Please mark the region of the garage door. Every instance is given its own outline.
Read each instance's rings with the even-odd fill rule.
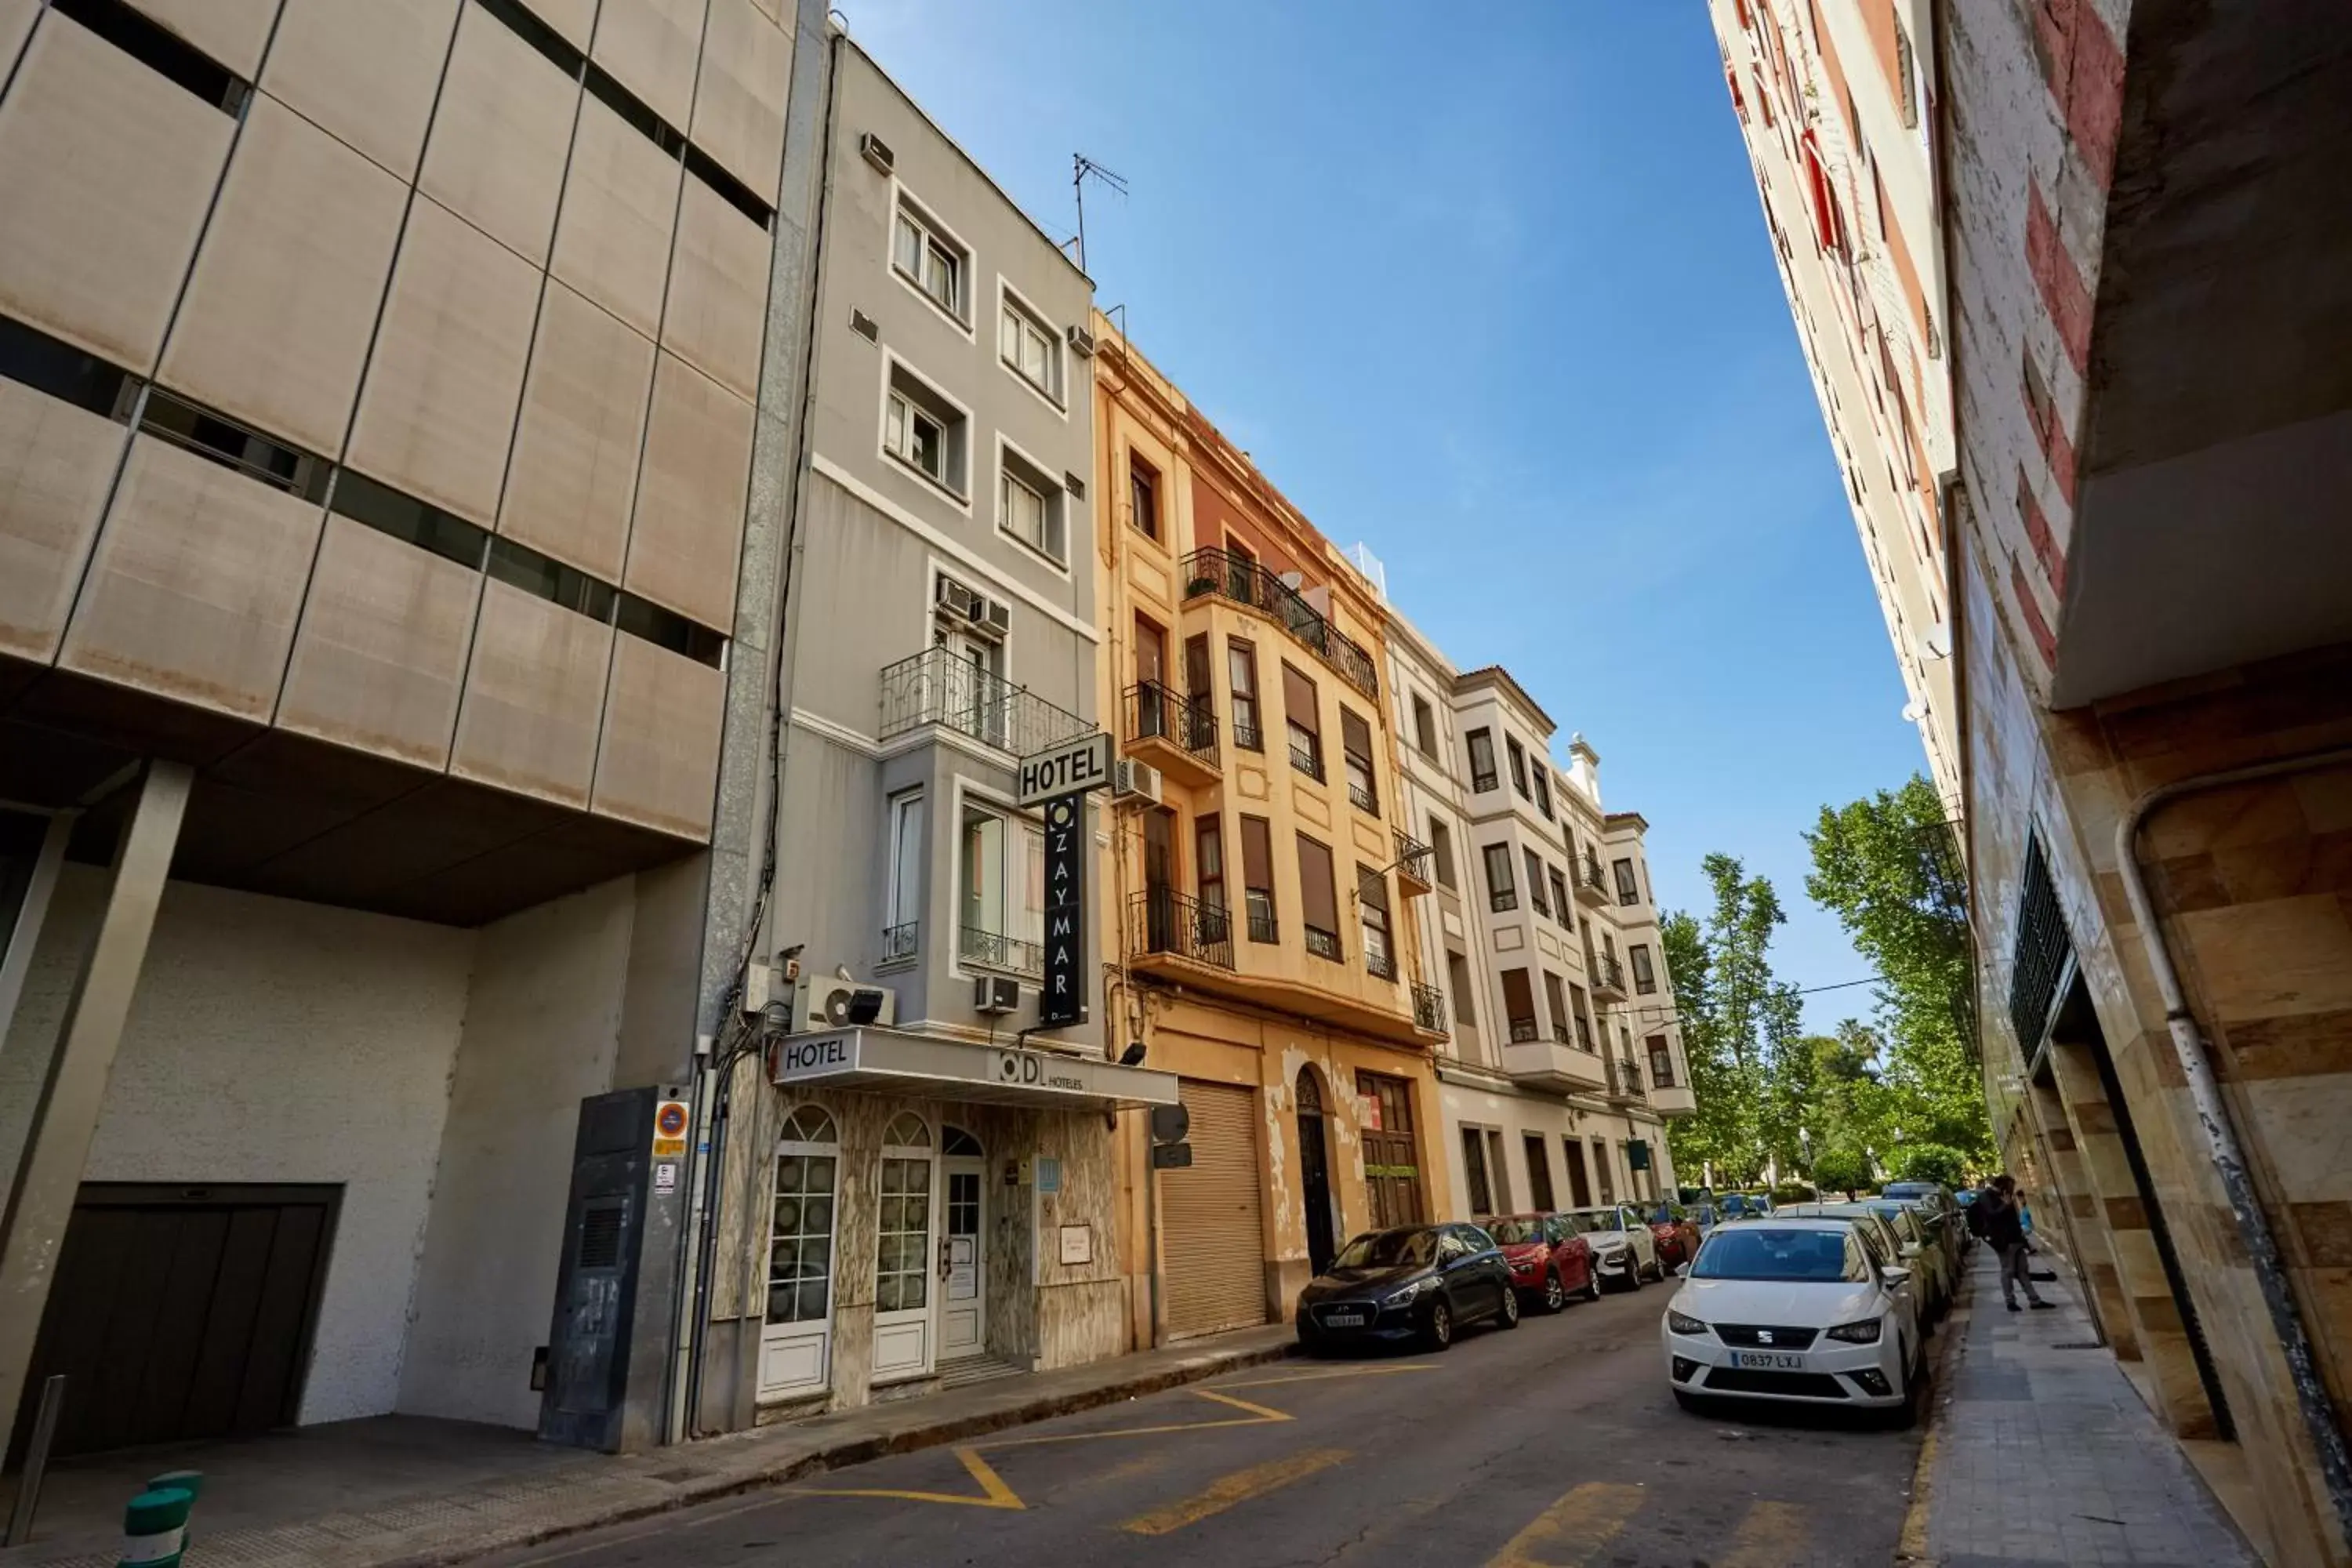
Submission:
[[[1159,1174],[1163,1258],[1163,1295],[1171,1336],[1193,1335],[1264,1323],[1266,1317],[1262,1205],[1256,1151],[1258,1119],[1256,1095],[1245,1089],[1187,1079],[1179,1086],[1189,1116],[1193,1165]]]

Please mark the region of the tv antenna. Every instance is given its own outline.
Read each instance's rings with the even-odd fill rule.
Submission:
[[[1077,209],[1076,263],[1082,272],[1087,270],[1084,209],[1084,192],[1086,181],[1091,176],[1114,193],[1125,197],[1129,189],[1127,182],[1123,176],[1081,153],[1074,153],[1074,187]]]

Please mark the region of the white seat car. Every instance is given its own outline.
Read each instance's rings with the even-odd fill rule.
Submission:
[[[1908,1421],[1919,1357],[1918,1315],[1908,1270],[1880,1256],[1875,1237],[1843,1219],[1770,1217],[1720,1227],[1709,1236],[1669,1305],[1660,1328],[1674,1395],[1687,1409],[1724,1396],[1884,1411],[1899,1423]]]
[[[1616,1290],[1639,1290],[1644,1277],[1664,1279],[1654,1236],[1636,1209],[1622,1205],[1562,1210],[1559,1215],[1571,1231],[1584,1236],[1591,1249],[1595,1278],[1601,1289]]]

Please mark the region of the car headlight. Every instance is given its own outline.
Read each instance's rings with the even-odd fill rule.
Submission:
[[[1826,1337],[1847,1342],[1864,1344],[1877,1343],[1881,1339],[1882,1328],[1881,1319],[1874,1319],[1833,1327],[1826,1331]]]
[[[1400,1305],[1411,1302],[1427,1290],[1437,1286],[1438,1280],[1432,1277],[1415,1280],[1400,1288],[1386,1298],[1386,1303],[1392,1305]]]
[[[1685,1335],[1704,1335],[1709,1332],[1708,1325],[1703,1321],[1669,1309],[1665,1314],[1666,1324],[1672,1332]]]

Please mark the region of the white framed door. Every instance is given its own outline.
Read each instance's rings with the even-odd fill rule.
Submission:
[[[946,1127],[942,1138],[942,1228],[939,1245],[940,1331],[938,1359],[942,1362],[982,1354],[986,1351],[986,1243],[985,1222],[986,1163],[981,1144],[961,1128]]]
[[[921,1115],[908,1110],[895,1118],[885,1131],[877,1207],[877,1283],[873,1333],[872,1379],[878,1383],[922,1375],[932,1370],[936,1342],[932,1293],[934,1218],[939,1163],[930,1127]]]
[[[829,1384],[831,1322],[838,1197],[839,1151],[833,1120],[818,1107],[803,1104],[788,1116],[776,1152],[770,1215],[767,1300],[762,1325],[757,1394],[763,1399],[822,1391]]]

